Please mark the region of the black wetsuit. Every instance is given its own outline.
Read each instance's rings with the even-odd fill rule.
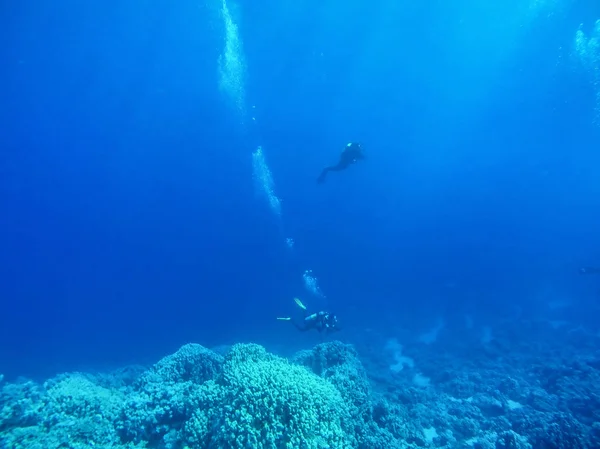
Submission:
[[[336,316],[327,312],[322,311],[309,315],[307,315],[301,323],[291,320],[293,325],[300,331],[303,332],[311,330],[316,330],[319,332],[326,332],[328,333],[338,331],[340,330]]]
[[[323,183],[329,171],[340,171],[345,169],[356,162],[360,159],[364,159],[363,151],[359,143],[349,143],[345,147],[340,156],[339,162],[335,165],[324,168],[317,180],[318,183]]]

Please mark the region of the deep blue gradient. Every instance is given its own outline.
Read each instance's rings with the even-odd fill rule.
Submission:
[[[534,15],[525,1],[512,0],[485,8],[475,1],[400,2],[393,0],[350,2],[247,0],[229,5],[244,45],[247,107],[257,119],[242,122],[219,89],[218,59],[226,39],[218,2],[93,2],[39,0],[34,4],[11,2],[0,7],[0,293],[0,373],[35,376],[66,370],[154,360],[191,340],[207,345],[245,341],[298,343],[298,336],[273,319],[292,310],[294,295],[309,299],[302,286],[302,271],[312,269],[332,306],[344,321],[346,336],[370,327],[392,334],[396,326],[410,326],[419,333],[442,318],[449,324],[468,313],[487,323],[515,316],[517,309],[531,315],[548,313],[547,301],[567,300],[575,304],[566,318],[597,327],[600,280],[577,275],[579,266],[600,264],[600,131],[594,126],[595,88],[572,55],[575,32],[581,22],[589,32],[600,15],[597,1],[561,2]],[[251,152],[262,144],[282,205],[281,224],[253,189]],[[334,162],[344,144],[356,140],[364,144],[368,159],[343,173],[333,173],[323,186],[314,182],[321,168]],[[285,236],[296,240],[293,252],[285,247]]]

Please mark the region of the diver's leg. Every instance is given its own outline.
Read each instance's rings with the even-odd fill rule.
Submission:
[[[345,169],[348,165],[341,162],[334,166],[332,166],[326,167],[321,173],[318,179],[317,180],[318,184],[324,182],[327,175],[329,171],[340,171]]]
[[[293,320],[291,320],[291,321],[295,328],[301,332],[309,331],[307,330],[311,329],[304,323],[300,324]]]
[[[301,324],[297,323],[295,320],[290,317],[278,317],[277,320],[291,322],[292,325],[297,329],[302,332],[309,330],[309,328],[304,322]]]
[[[332,167],[327,167],[325,168],[324,168],[317,180],[318,183],[322,183],[324,182],[327,175],[331,168]]]
[[[340,171],[345,169],[349,166],[344,161],[340,161],[339,163],[334,166],[331,166],[326,169],[329,171]]]

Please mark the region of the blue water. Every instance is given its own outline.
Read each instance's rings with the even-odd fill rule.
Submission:
[[[219,57],[223,54],[227,32],[218,0],[143,3],[127,0],[118,3],[39,0],[32,4],[13,2],[0,6],[0,299],[0,371],[7,376],[43,377],[66,370],[103,368],[154,361],[191,340],[207,346],[252,341],[277,348],[310,346],[318,336],[296,333],[274,318],[294,312],[293,296],[301,297],[309,306],[333,309],[344,325],[342,341],[369,328],[390,336],[399,325],[419,335],[441,320],[448,324],[466,315],[488,325],[515,315],[567,320],[598,331],[599,278],[579,276],[580,266],[600,265],[600,130],[596,124],[595,76],[580,65],[573,47],[579,24],[589,37],[600,14],[598,2],[563,0],[536,5],[514,0],[487,6],[468,0],[452,2],[349,2],[242,0],[228,5],[242,44],[244,112],[235,107],[220,86]],[[277,216],[257,190],[251,153],[262,146],[282,212]],[[316,178],[350,140],[362,142],[368,158],[317,185]],[[303,287],[302,274],[310,268],[326,298],[313,298]],[[553,301],[569,301],[568,312],[547,307]]]

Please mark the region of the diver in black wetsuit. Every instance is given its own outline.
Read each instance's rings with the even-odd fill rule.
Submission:
[[[320,333],[324,332],[329,333],[339,331],[340,329],[336,315],[330,313],[325,311],[321,311],[311,314],[306,314],[301,324],[288,317],[277,318],[278,320],[291,322],[299,331],[303,332],[311,330],[316,330]],[[299,307],[306,313],[306,308],[298,298],[294,298],[294,300]]]
[[[600,275],[600,268],[592,267],[584,267],[579,269],[579,273],[581,274]]]
[[[340,171],[345,169],[359,160],[364,159],[364,155],[362,147],[359,143],[348,143],[342,152],[340,156],[339,162],[335,166],[331,166],[324,168],[317,180],[319,184],[324,182],[327,175],[329,171]]]

